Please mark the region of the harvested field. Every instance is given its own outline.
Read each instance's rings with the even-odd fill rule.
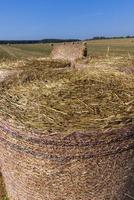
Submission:
[[[34,58],[44,57],[49,56],[52,49],[52,47],[48,44],[49,45],[45,44],[33,44],[35,45],[28,44],[18,45],[20,44],[16,45],[0,45],[0,58],[1,62],[3,60],[9,60],[9,61],[21,59]]]
[[[88,54],[91,56],[104,56],[102,57],[111,56],[109,57],[113,56],[115,57],[119,56],[128,57],[126,58],[134,57],[134,43],[131,41],[134,39],[107,39],[103,40],[92,40],[88,42]]]
[[[131,41],[134,39],[117,39],[109,40],[111,39],[106,39],[104,40],[92,40],[87,42],[87,46],[88,54],[89,55],[92,57],[106,57],[106,55],[113,56],[118,57],[116,56],[121,56],[129,58],[132,57],[133,59],[134,55],[134,42]],[[0,45],[0,60],[10,60],[8,61],[19,59],[35,58],[42,57],[46,57],[50,55],[52,50],[52,46],[49,44],[13,44],[11,45]],[[109,51],[108,53],[108,49],[109,47]]]

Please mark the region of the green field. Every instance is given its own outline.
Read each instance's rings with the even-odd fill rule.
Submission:
[[[130,38],[132,39],[118,39],[98,40],[94,40],[88,41],[88,55],[93,56],[106,56],[109,48],[109,56],[123,56],[127,57],[134,56],[134,39]],[[0,58],[1,60],[6,59],[19,59],[28,58],[35,57],[33,58],[40,57],[45,57],[50,55],[52,48],[49,44],[18,44],[14,45],[0,45]]]

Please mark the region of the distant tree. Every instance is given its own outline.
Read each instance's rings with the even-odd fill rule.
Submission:
[[[68,40],[64,39],[66,40],[60,39],[45,39],[41,40],[2,40],[1,39],[0,44],[10,44],[8,45],[13,44],[30,44],[45,43],[58,43],[61,42],[59,43],[64,42],[75,42],[80,41],[82,40],[74,39],[66,39]]]

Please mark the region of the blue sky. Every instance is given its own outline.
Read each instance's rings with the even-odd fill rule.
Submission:
[[[0,0],[0,40],[5,39],[32,39],[55,38],[89,38],[95,36],[109,36],[130,35],[134,35],[134,0]]]

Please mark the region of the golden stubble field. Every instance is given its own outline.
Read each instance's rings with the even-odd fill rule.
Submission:
[[[88,44],[88,54],[91,56],[106,56],[108,52],[109,57],[110,56],[121,56],[130,57],[134,56],[134,39],[132,38],[128,39],[115,39],[95,40],[91,40],[87,42]],[[3,60],[7,59],[12,60],[28,58],[45,57],[50,55],[52,48],[53,47],[49,44],[17,44],[13,45],[0,45],[0,59]]]

